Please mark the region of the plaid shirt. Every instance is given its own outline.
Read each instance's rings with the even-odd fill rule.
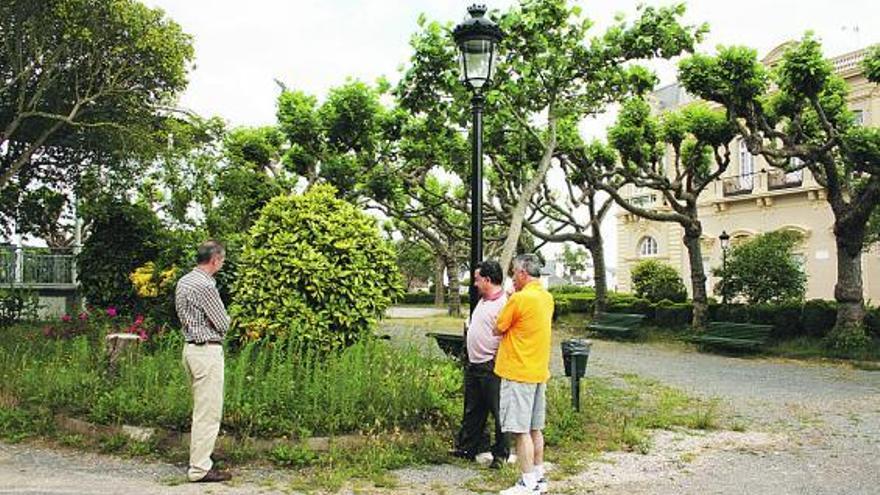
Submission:
[[[230,320],[216,286],[215,280],[199,268],[195,268],[179,280],[176,287],[175,302],[177,313],[182,325],[182,329],[186,342],[193,342],[222,341],[230,325]]]

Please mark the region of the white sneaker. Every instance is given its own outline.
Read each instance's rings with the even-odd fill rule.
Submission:
[[[483,452],[475,456],[475,461],[481,466],[485,467],[489,465],[493,461],[493,457],[491,453],[487,452]]]
[[[546,478],[547,477],[543,477],[539,479],[537,486],[539,493],[543,494],[548,492],[549,489],[548,482]]]
[[[513,487],[501,491],[498,495],[537,495],[541,493],[537,486],[533,489],[528,488],[524,483],[521,478]]]

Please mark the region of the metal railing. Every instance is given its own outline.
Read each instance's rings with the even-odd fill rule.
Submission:
[[[644,208],[650,208],[656,205],[657,200],[655,194],[641,194],[643,195],[634,196],[629,199],[630,204],[637,207]]]
[[[803,185],[803,171],[801,170],[787,173],[779,170],[773,170],[768,173],[768,190],[775,190],[799,187]]]
[[[76,269],[74,253],[54,253],[47,249],[20,248],[5,246],[0,248],[0,284],[10,284],[36,286],[47,285],[72,285],[76,283]]]

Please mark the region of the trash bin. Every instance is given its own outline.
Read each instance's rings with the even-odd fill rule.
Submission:
[[[577,378],[584,377],[592,343],[591,341],[584,339],[572,339],[561,342],[561,344],[565,375],[569,377],[572,376],[572,359],[573,359]]]

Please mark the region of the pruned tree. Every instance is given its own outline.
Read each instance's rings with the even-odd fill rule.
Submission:
[[[694,307],[692,325],[697,330],[704,328],[708,315],[708,300],[701,248],[702,226],[698,211],[698,197],[729,167],[731,154],[729,143],[734,135],[734,129],[722,111],[713,110],[704,104],[697,103],[657,116],[653,115],[649,104],[644,98],[635,98],[624,103],[617,120],[608,133],[609,146],[595,142],[570,157],[580,173],[602,175],[596,182],[601,189],[606,192],[625,210],[648,220],[678,223],[684,231],[683,242],[688,252],[693,302]],[[663,206],[654,207],[641,205],[620,193],[620,188],[626,184],[657,191],[663,199]],[[670,156],[668,162],[664,158],[668,152]]]
[[[489,190],[508,223],[501,256],[502,266],[508,266],[515,253],[529,208],[554,161],[563,127],[574,127],[582,118],[602,112],[609,104],[652,85],[653,76],[641,68],[629,66],[630,61],[658,57],[670,58],[691,50],[704,31],[702,27],[684,26],[678,22],[685,9],[682,5],[665,8],[642,7],[639,19],[630,25],[621,20],[600,37],[587,38],[591,22],[583,17],[580,8],[564,0],[526,0],[494,17],[506,35],[500,47],[499,71],[494,85],[486,95],[487,134],[492,134],[492,126],[503,126],[529,139],[540,150],[530,161],[508,160],[512,168],[505,169],[498,155],[506,152],[495,143],[487,142],[488,164],[497,171],[499,180],[512,182],[508,188],[514,193],[503,197],[497,196],[494,187]],[[412,63],[402,80],[397,93],[410,112],[441,115],[461,127],[467,126],[469,113],[467,92],[457,80],[457,52],[447,28],[421,19],[423,31],[415,36]]]
[[[837,279],[834,296],[838,304],[837,320],[829,341],[835,349],[846,352],[864,348],[868,340],[863,324],[865,315],[861,256],[868,239],[869,220],[880,204],[880,128],[858,126],[847,106],[847,85],[823,56],[820,44],[810,33],[787,51],[777,69],[769,71],[758,61],[755,50],[739,47],[721,48],[717,56],[696,55],[680,63],[680,80],[690,93],[723,106],[728,120],[743,138],[751,153],[762,155],[771,166],[790,172],[807,167],[826,192],[826,199],[833,213],[837,256]],[[873,47],[865,56],[863,67],[866,78],[873,83],[880,83],[880,47]]]

